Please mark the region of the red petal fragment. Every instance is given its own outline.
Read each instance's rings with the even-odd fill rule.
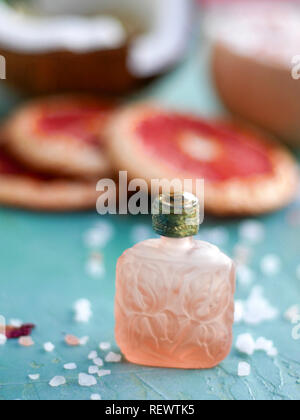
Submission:
[[[6,329],[6,337],[9,339],[17,339],[21,337],[25,337],[30,336],[32,331],[35,327],[35,325],[33,324],[25,324],[18,328],[17,327],[7,326]]]

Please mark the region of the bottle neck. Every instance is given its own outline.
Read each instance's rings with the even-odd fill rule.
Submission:
[[[164,246],[170,248],[183,249],[187,249],[192,247],[193,246],[194,238],[193,236],[185,238],[175,238],[163,237],[162,235],[161,240]]]

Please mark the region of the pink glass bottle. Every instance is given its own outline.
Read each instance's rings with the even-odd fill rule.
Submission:
[[[116,340],[127,360],[133,363],[150,366],[195,369],[214,367],[227,357],[232,347],[232,330],[234,314],[235,270],[233,262],[216,247],[203,241],[196,241],[193,237],[199,231],[199,202],[193,195],[184,193],[180,198],[184,197],[184,208],[181,215],[176,214],[174,197],[160,195],[154,205],[153,226],[155,231],[161,235],[160,239],[149,240],[138,244],[124,253],[120,258],[117,265],[117,276],[115,309],[116,325]],[[169,214],[162,214],[165,207],[169,207]]]

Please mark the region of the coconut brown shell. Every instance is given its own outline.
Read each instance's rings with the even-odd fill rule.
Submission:
[[[0,54],[6,58],[6,63],[7,83],[14,87],[33,94],[44,94],[65,91],[97,91],[109,94],[120,94],[125,93],[139,85],[141,81],[130,74],[127,68],[128,45],[121,48],[81,53],[77,53],[66,51],[62,51],[39,53],[26,53],[10,51],[0,46]]]

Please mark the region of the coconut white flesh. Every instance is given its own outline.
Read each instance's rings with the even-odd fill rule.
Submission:
[[[119,20],[111,16],[102,16],[88,17],[76,15],[38,16],[20,13],[5,4],[0,3],[0,42],[2,46],[14,51],[35,53],[59,50],[64,49],[76,52],[100,49],[117,48],[125,42],[126,38],[126,33],[124,28]]]
[[[128,67],[134,75],[142,77],[153,76],[176,62],[186,49],[187,43],[190,37],[192,22],[193,3],[189,0],[152,0],[154,14],[151,31],[142,36],[138,37],[134,43],[129,58]]]
[[[74,52],[84,52],[108,49],[118,48],[126,42],[127,36],[126,30],[118,16],[128,17],[140,27],[143,28],[142,35],[136,37],[129,54],[128,67],[132,74],[138,77],[148,77],[156,75],[177,61],[185,50],[189,38],[192,15],[192,0],[100,0],[63,0],[30,0],[30,6],[32,13],[22,13],[17,9],[0,2],[0,42],[1,46],[17,52],[40,53],[59,50],[68,50]]]

